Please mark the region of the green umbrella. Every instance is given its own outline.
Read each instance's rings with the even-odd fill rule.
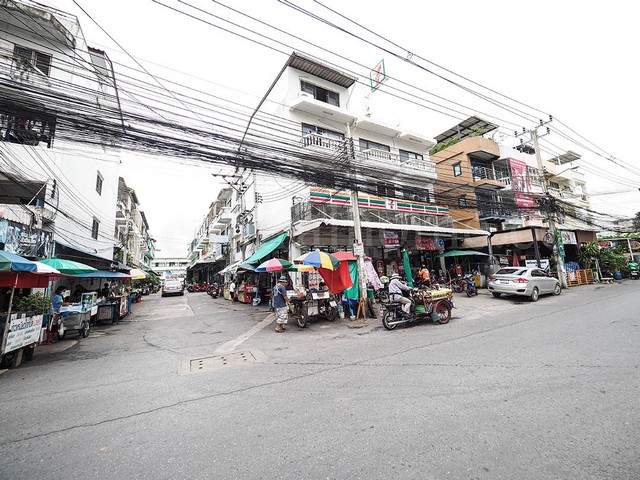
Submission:
[[[413,288],[414,285],[412,276],[408,254],[406,250],[404,250],[403,253],[403,263],[408,286]]]
[[[93,272],[97,271],[97,269],[81,263],[69,260],[57,258],[52,258],[39,261],[56,269],[60,272],[66,274],[81,274],[86,273]]]
[[[474,251],[451,250],[445,253],[438,255],[438,257],[449,257],[470,256],[490,256],[487,254],[482,252]]]

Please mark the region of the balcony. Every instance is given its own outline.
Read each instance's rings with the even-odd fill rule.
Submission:
[[[232,221],[232,216],[231,207],[222,207],[218,213],[211,223],[209,230],[213,230],[220,231],[224,230]]]
[[[357,117],[349,111],[322,101],[317,100],[309,94],[305,92],[300,92],[298,97],[295,98],[289,105],[290,110],[294,112],[302,112],[311,114],[323,118],[333,120],[337,122],[346,124],[354,121]]]
[[[302,139],[302,143],[303,147],[316,147],[323,150],[330,150],[338,152],[344,152],[346,149],[344,140],[333,138],[323,135],[315,133],[311,133],[303,136]]]
[[[404,174],[414,172],[420,172],[429,176],[436,177],[436,168],[434,163],[426,160],[418,160],[412,159],[406,161],[400,158],[399,154],[387,151],[375,149],[367,149],[360,152],[368,162],[378,164],[376,165],[391,167]]]
[[[413,225],[424,226],[428,225],[449,228],[453,228],[453,221],[449,215],[432,215],[421,213],[399,211],[397,210],[383,210],[375,208],[363,208],[361,204],[360,209],[361,222],[388,223],[391,229],[394,225]],[[295,224],[299,222],[330,219],[339,220],[353,220],[352,210],[350,206],[346,205],[341,205],[327,204],[318,202],[304,201],[296,204],[291,207],[292,224]]]
[[[496,190],[506,188],[509,183],[505,183],[504,181],[507,177],[501,174],[499,179],[498,179],[491,165],[484,165],[473,163],[471,165],[473,186],[477,188]]]

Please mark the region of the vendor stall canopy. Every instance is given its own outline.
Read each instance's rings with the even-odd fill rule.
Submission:
[[[47,265],[56,269],[61,273],[74,275],[77,274],[88,273],[97,271],[97,269],[87,265],[77,262],[69,260],[57,258],[53,258],[49,259],[45,259],[40,261]]]
[[[266,241],[259,246],[255,253],[248,258],[244,263],[250,264],[254,263],[258,263],[260,260],[268,255],[281,245],[288,235],[288,232],[282,232],[276,236]]]
[[[487,254],[482,252],[474,251],[451,250],[451,251],[438,255],[438,257],[450,257],[471,256],[490,256]]]
[[[33,271],[37,271],[37,266],[35,262],[29,260],[15,254],[8,252],[4,250],[0,250],[0,271],[6,272]]]

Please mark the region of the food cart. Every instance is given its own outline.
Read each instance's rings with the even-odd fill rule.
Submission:
[[[63,333],[59,335],[61,339],[65,337],[67,332],[75,330],[81,337],[86,338],[90,332],[91,317],[97,315],[98,310],[97,297],[97,292],[88,292],[82,294],[80,303],[69,305],[64,305],[60,307],[59,312],[63,314],[62,321],[64,328]]]
[[[332,323],[339,315],[339,309],[337,301],[329,291],[313,291],[307,292],[302,289],[298,289],[288,294],[291,304],[290,311],[293,317],[301,328],[306,327],[308,322],[311,318],[324,318]]]

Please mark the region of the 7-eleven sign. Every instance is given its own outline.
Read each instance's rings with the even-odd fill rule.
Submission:
[[[370,71],[370,83],[372,92],[378,89],[381,84],[387,79],[386,70],[385,72],[384,58],[374,68],[374,69]]]

